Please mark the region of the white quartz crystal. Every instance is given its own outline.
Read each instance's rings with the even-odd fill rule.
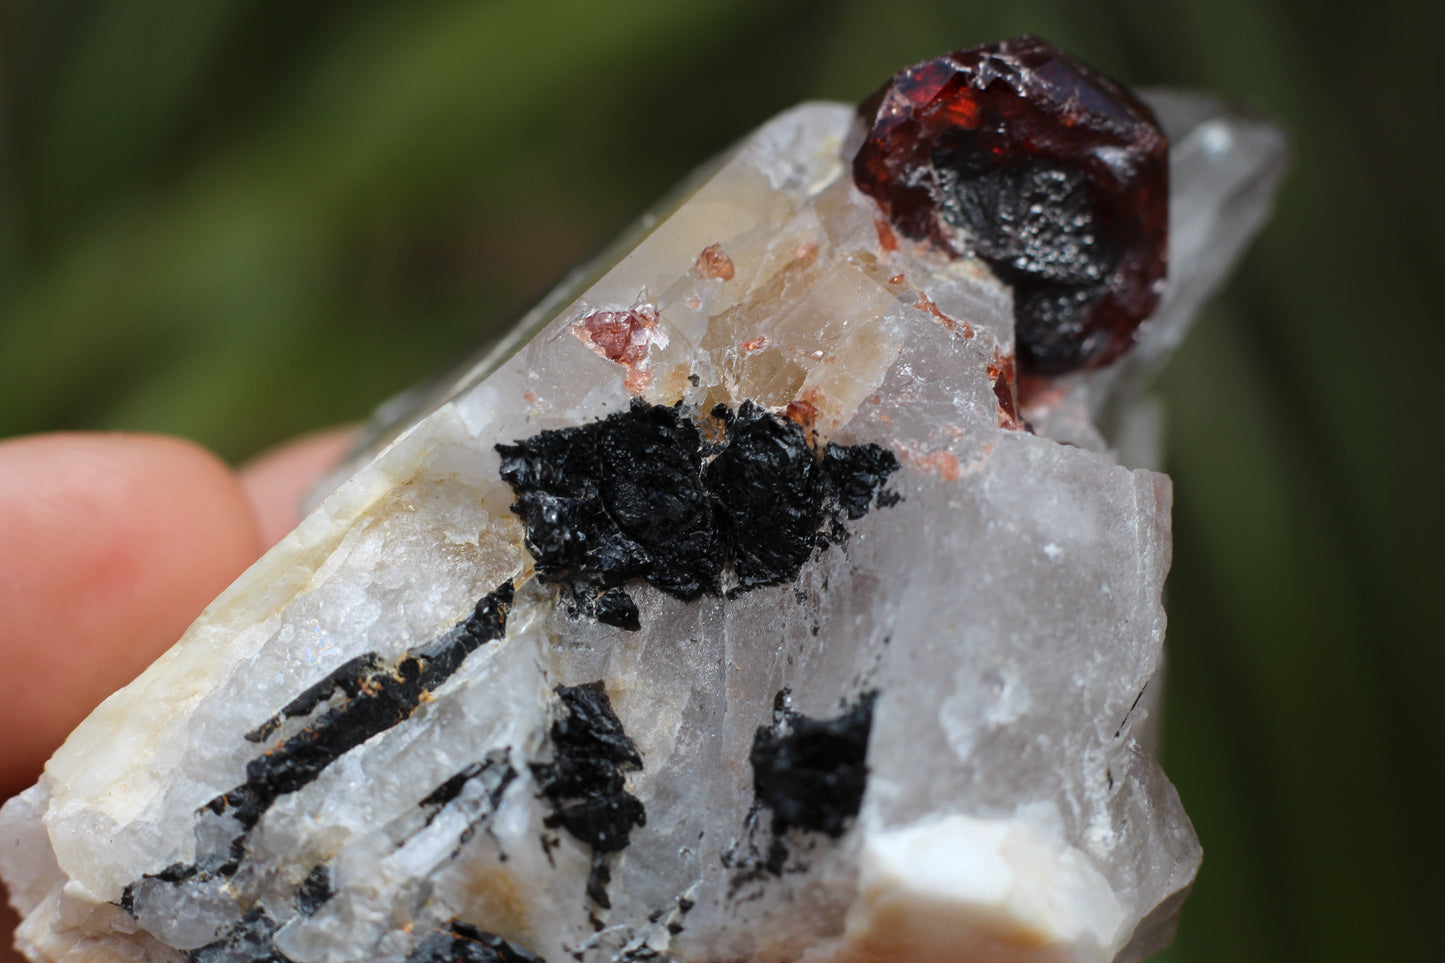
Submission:
[[[1103,961],[1136,959],[1166,943],[1201,854],[1176,794],[1144,747],[1166,623],[1160,595],[1170,558],[1168,478],[1153,471],[1153,410],[1137,391],[1262,218],[1282,153],[1277,133],[1195,97],[1151,97],[1172,137],[1172,270],[1166,299],[1132,355],[1109,369],[1062,378],[1022,412],[1038,433],[1007,426],[994,385],[1013,350],[1011,294],[981,263],[905,242],[894,252],[880,243],[877,206],[856,189],[839,154],[853,111],[835,103],[802,105],[756,131],[605,266],[549,299],[498,353],[412,403],[422,412],[384,435],[304,523],[218,598],[168,653],[89,716],[51,760],[41,780],[0,812],[0,869],[22,918],[17,944],[34,961],[185,960],[389,961],[494,958],[428,954],[455,938],[498,959],[727,961]],[[712,433],[724,431],[708,412],[749,402],[808,425],[813,445],[880,445],[900,463],[885,485],[897,504],[875,503],[784,583],[684,600],[636,577],[625,584],[641,629],[603,625],[536,570],[497,446],[627,413],[636,396]],[[785,720],[837,718],[874,693],[861,809],[835,834],[777,822],[755,795],[754,743],[787,689]],[[553,820],[544,767],[564,756],[552,727],[566,715],[557,688],[600,682],[641,764],[618,763],[613,776],[646,811],[626,847],[606,855]],[[241,817],[249,768],[405,676],[404,655],[436,643],[509,579],[516,585],[501,637],[479,643],[394,717],[258,803],[249,829]],[[350,660],[369,655],[382,669],[249,739],[287,705]]]

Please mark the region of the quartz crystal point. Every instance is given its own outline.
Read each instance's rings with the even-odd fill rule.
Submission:
[[[1152,472],[1154,411],[1138,390],[1263,217],[1283,153],[1278,133],[1199,97],[1145,95],[1169,135],[1171,270],[1158,308],[1116,363],[1021,386],[1015,380],[1015,289],[962,217],[939,238],[858,187],[854,156],[870,124],[848,105],[809,103],[771,120],[698,178],[603,264],[547,299],[506,343],[465,373],[412,397],[303,523],[214,602],[169,653],[80,725],[34,785],[0,812],[0,868],[22,920],[17,943],[32,960],[355,961],[1100,961],[1137,959],[1166,943],[1201,854],[1178,798],[1150,755],[1164,624],[1161,591],[1170,556],[1168,478]]]

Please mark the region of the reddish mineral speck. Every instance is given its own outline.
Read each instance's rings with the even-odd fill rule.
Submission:
[[[694,269],[699,277],[727,281],[733,280],[735,273],[735,265],[723,250],[720,244],[715,243],[704,249],[699,255],[695,263]]]
[[[902,454],[902,460],[920,470],[936,473],[947,481],[957,481],[962,475],[962,467],[955,456],[947,451],[939,451],[924,453],[916,453],[905,450]]]
[[[747,352],[753,352],[764,349],[769,343],[769,339],[765,336],[758,336],[742,342],[740,346]]]
[[[880,219],[875,219],[875,227],[882,250],[890,252],[898,251],[898,241],[888,221]]]
[[[1038,38],[1026,36],[937,58],[904,70],[860,106],[861,144],[852,160],[855,183],[877,201],[895,229],[911,239],[929,241],[951,254],[977,256],[1014,288],[1017,362],[1025,373],[1049,376],[1114,360],[1132,344],[1134,330],[1156,308],[1167,264],[1167,143],[1150,110],[1120,86]]]
[[[593,311],[572,326],[572,334],[598,354],[627,368],[626,387],[633,393],[639,393],[651,383],[652,373],[642,368],[647,359],[650,347],[657,335],[658,312],[654,305],[646,304],[636,308],[617,311]]]
[[[1015,396],[1015,361],[1013,356],[1003,356],[996,353],[993,361],[989,363],[987,370],[998,405],[998,423],[1000,428],[1011,430],[1023,430],[1026,426],[1019,416]]]
[[[651,305],[644,305],[638,308],[622,311],[592,311],[573,327],[573,334],[600,354],[612,361],[633,367],[646,359],[658,318],[657,309]]]
[[[925,295],[920,294],[919,299],[913,306],[928,313],[943,325],[949,331],[959,330],[966,339],[974,337],[974,332],[972,326],[968,322],[953,318],[943,313],[933,301]]]
[[[785,410],[785,417],[806,429],[811,429],[815,424],[818,414],[816,406],[810,401],[803,399],[798,399],[788,403]]]

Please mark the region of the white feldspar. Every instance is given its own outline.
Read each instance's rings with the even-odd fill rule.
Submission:
[[[302,525],[247,572],[137,681],[102,704],[51,759],[41,780],[0,812],[0,867],[22,920],[17,943],[32,960],[292,960],[521,959],[519,947],[549,960],[1100,961],[1137,959],[1166,942],[1200,852],[1177,797],[1146,749],[1165,622],[1160,595],[1170,556],[1168,478],[1148,470],[1157,418],[1138,390],[1262,218],[1282,153],[1278,134],[1194,97],[1158,94],[1152,98],[1172,136],[1172,270],[1167,297],[1133,353],[1110,369],[1067,377],[1025,413],[1039,433],[1004,428],[993,380],[1013,349],[1010,293],[982,264],[911,245],[885,251],[874,225],[878,209],[852,185],[838,154],[853,112],[840,104],[803,105],[762,127],[606,267],[549,298],[506,345],[463,376],[412,400],[423,413],[384,435]],[[634,394],[704,425],[714,404],[795,407],[823,443],[883,446],[902,463],[887,484],[902,500],[847,521],[847,540],[815,550],[792,582],[684,602],[637,578],[627,584],[642,628],[631,632],[590,619],[535,573],[496,446],[626,412]],[[398,717],[265,802],[248,833],[236,802],[205,808],[248,783],[247,766],[368,692],[334,690],[256,742],[247,735],[349,660],[368,655],[387,665],[438,640],[508,579],[517,586],[502,637],[480,645]],[[756,803],[751,749],[785,688],[794,714],[831,719],[875,691],[862,808],[839,835],[774,825]],[[600,681],[642,764],[618,770],[647,820],[608,858],[610,909],[587,893],[593,848],[548,820],[542,765],[558,759],[559,687]],[[428,955],[428,937],[459,921],[511,942],[473,956]],[[584,319],[631,311],[636,322],[613,351]]]

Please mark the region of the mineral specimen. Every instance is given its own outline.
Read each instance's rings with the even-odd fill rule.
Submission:
[[[805,104],[763,125],[603,266],[550,296],[499,349],[462,374],[412,398],[303,524],[223,594],[164,657],[95,712],[54,756],[41,780],[0,812],[0,866],[22,919],[17,942],[34,961],[727,961],[1097,961],[1138,959],[1164,943],[1200,856],[1190,825],[1149,753],[1164,617],[1159,598],[1169,558],[1169,481],[1152,471],[1152,410],[1137,390],[1263,216],[1282,150],[1275,131],[1194,96],[1147,96],[1171,136],[1171,276],[1149,321],[1163,256],[1161,136],[1139,101],[1033,39],[948,56],[905,72],[860,114],[843,104]]]

